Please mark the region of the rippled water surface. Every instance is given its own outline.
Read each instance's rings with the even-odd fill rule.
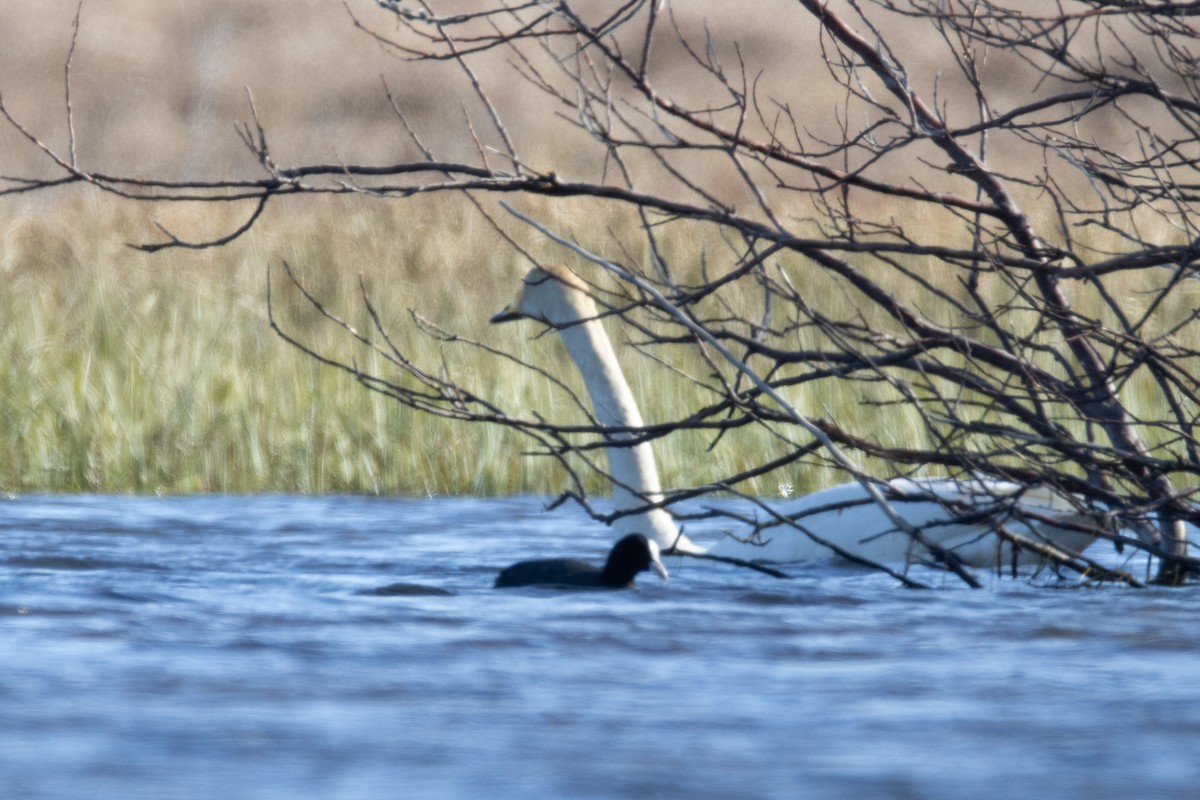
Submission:
[[[666,586],[645,573],[636,591],[604,593],[490,589],[496,570],[520,558],[557,554],[601,559],[610,540],[607,531],[569,511],[544,512],[540,500],[387,499],[266,497],[126,498],[84,496],[20,498],[0,503],[0,795],[13,798],[786,798],[1193,797],[1200,782],[1200,645],[1195,590],[1057,589],[1004,579],[975,592],[941,580],[937,591],[906,591],[884,576],[832,564],[793,568],[787,582],[708,562],[668,561],[673,576]],[[379,596],[360,592],[399,582],[453,593]]]

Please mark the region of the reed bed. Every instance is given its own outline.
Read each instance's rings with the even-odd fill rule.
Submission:
[[[322,301],[362,329],[370,328],[358,294],[360,275],[393,335],[414,361],[449,374],[515,413],[578,421],[583,415],[542,377],[502,367],[473,348],[420,335],[407,311],[412,307],[438,325],[551,368],[581,394],[573,369],[554,336],[540,337],[532,323],[490,327],[486,320],[516,289],[526,265],[480,218],[452,199],[294,198],[271,208],[252,232],[223,249],[142,254],[123,245],[159,237],[149,220],[159,220],[188,240],[223,234],[245,219],[239,208],[131,205],[93,194],[59,192],[0,205],[0,438],[8,457],[0,461],[2,491],[401,493],[544,494],[565,487],[562,469],[553,460],[521,457],[529,442],[494,427],[453,423],[414,413],[288,347],[268,328],[265,297],[268,271],[287,260]],[[80,163],[111,173],[214,177],[254,170],[230,124],[248,117],[248,87],[284,163],[338,160],[386,163],[412,157],[377,78],[385,76],[399,104],[424,133],[462,130],[462,96],[432,98],[429,67],[399,63],[364,43],[340,4],[226,0],[207,3],[114,1],[102,9],[85,6],[75,58],[73,99]],[[30,0],[15,0],[0,9],[0,68],[6,105],[53,147],[65,143],[62,74],[74,4],[53,8]],[[722,438],[685,431],[655,445],[666,486],[695,486],[782,455],[790,445],[762,427],[746,427]],[[886,385],[824,381],[818,389],[793,389],[788,397],[804,414],[843,420],[859,434],[887,445],[923,446],[912,410],[871,406],[895,399]],[[655,350],[673,369],[618,345],[625,368],[648,422],[678,418],[709,398],[688,375],[706,380],[711,369],[686,348]],[[761,15],[735,14],[746,53],[802,90],[815,125],[840,97],[792,78],[805,73],[794,42],[765,9]],[[538,217],[603,253],[614,235],[637,255],[637,221],[583,202],[537,207]],[[383,369],[276,281],[279,319],[314,348]],[[719,263],[725,243],[680,226],[662,230],[661,246],[675,264]],[[848,314],[855,299],[821,278],[798,256],[778,263],[796,274],[832,317]],[[0,136],[4,172],[35,175],[46,169],[45,157],[5,127]],[[818,464],[741,487],[766,494],[785,481],[801,493],[841,479]],[[1197,306],[1199,289],[1188,280],[1159,311],[1165,320],[1181,320]],[[1122,396],[1147,416],[1158,416],[1156,387],[1145,381],[1128,385]],[[952,220],[931,211],[929,240],[949,242],[962,233]],[[565,260],[550,244],[516,228],[514,234],[541,259]],[[497,69],[490,91],[510,106],[521,87]],[[728,5],[706,0],[686,7],[694,23],[728,12]],[[1115,278],[1112,292],[1137,298],[1145,273]],[[475,153],[473,142],[442,136],[446,156]],[[665,80],[687,81],[682,63],[660,63]],[[752,291],[735,300],[754,318]],[[633,334],[613,323],[609,331],[618,342]],[[603,493],[606,484],[592,475],[587,489]],[[1081,297],[1081,311],[1100,314],[1098,306]],[[362,0],[351,5],[365,15],[376,4]],[[530,141],[519,113],[513,132]],[[1120,249],[1118,242],[1096,242],[1097,250]],[[937,317],[935,301],[920,306]]]
[[[561,374],[584,396],[557,338],[540,336],[532,323],[492,327],[486,321],[517,289],[525,266],[496,248],[497,238],[447,202],[391,204],[367,200],[317,200],[282,206],[248,237],[219,250],[144,254],[123,245],[155,236],[148,219],[179,221],[175,208],[133,207],[90,194],[13,211],[0,231],[0,358],[0,437],[8,457],[0,462],[0,491],[16,492],[247,492],[453,494],[547,493],[565,486],[561,468],[551,460],[521,457],[527,441],[496,428],[444,421],[408,410],[286,345],[268,327],[266,301],[268,270],[274,264],[276,312],[288,330],[320,350],[390,373],[289,291],[277,267],[286,259],[328,307],[365,331],[370,327],[359,294],[359,274],[393,335],[414,361],[450,374],[516,413],[580,421],[568,399],[535,374],[505,369],[473,348],[439,342],[418,332],[407,311],[412,308],[445,329],[501,346]],[[752,464],[780,442],[752,431],[710,453],[706,437],[682,435],[658,450],[668,485],[691,485]],[[628,373],[649,421],[677,416],[699,398],[690,382],[621,347]],[[233,209],[193,210],[188,230],[216,229],[237,217]],[[605,490],[594,475],[589,490]]]
[[[273,271],[277,317],[286,329],[314,347],[393,378],[386,365],[326,322],[288,288],[278,267],[285,259],[326,306],[365,332],[371,328],[359,294],[360,279],[406,355],[522,415],[581,422],[583,414],[542,376],[508,368],[475,348],[422,335],[408,313],[411,308],[446,330],[498,346],[551,370],[586,397],[556,336],[541,336],[533,322],[491,327],[486,319],[516,293],[525,265],[467,205],[443,200],[384,202],[363,198],[312,198],[278,206],[248,236],[222,249],[144,254],[124,245],[156,236],[149,220],[162,220],[195,237],[237,222],[237,209],[133,206],[92,194],[49,199],[39,208],[11,208],[0,234],[0,355],[7,367],[0,372],[0,490],[11,492],[234,492],[452,494],[548,493],[566,487],[563,471],[552,459],[524,457],[529,441],[491,426],[452,422],[413,412],[288,346],[268,329],[266,298],[268,274]],[[784,454],[790,445],[763,427],[746,427],[716,441],[712,434],[683,432],[655,444],[666,486],[695,486]],[[610,322],[609,327],[648,422],[677,418],[713,398],[698,386],[712,370],[688,348],[656,349],[650,359],[628,344],[631,331]],[[923,446],[912,410],[863,406],[894,399],[886,385],[825,381],[819,390],[794,390],[789,398],[803,413],[840,420],[885,444]],[[597,224],[577,206],[567,204],[540,211],[583,240],[635,234],[633,221],[614,217]],[[785,480],[801,493],[839,480],[833,470],[811,465],[740,487],[767,494]],[[721,245],[684,234],[663,238],[663,249],[679,263],[697,263],[700,251]],[[1130,385],[1126,400],[1153,414],[1153,386]],[[853,299],[831,289],[818,297],[832,314]],[[1194,308],[1196,288],[1181,288],[1178,309]],[[548,243],[531,239],[526,244],[547,260],[555,257]],[[591,474],[588,491],[606,492],[604,481]],[[804,270],[799,259],[783,268]]]

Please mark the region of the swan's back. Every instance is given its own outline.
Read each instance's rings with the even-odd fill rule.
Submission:
[[[1015,534],[1037,541],[1051,542],[1057,547],[1081,552],[1095,540],[1089,532],[1049,524],[1041,518],[1073,519],[1076,510],[1067,500],[1046,489],[1022,489],[1021,485],[999,481],[958,481],[947,479],[891,480],[885,493],[896,513],[931,542],[952,552],[966,564],[983,568],[1012,562],[1012,546],[995,535],[996,526],[1002,525]],[[880,563],[908,563],[928,557],[928,553],[904,531],[897,528],[856,482],[822,490],[792,501],[771,505],[774,510],[821,538],[850,553]],[[727,537],[716,542],[709,552],[748,560],[776,562],[798,562],[833,558],[833,550],[788,525],[778,525],[763,532],[761,546]],[[1040,563],[1042,556],[1028,549],[1018,552],[1018,564]]]

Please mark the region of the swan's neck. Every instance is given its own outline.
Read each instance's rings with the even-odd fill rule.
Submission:
[[[643,422],[631,390],[622,372],[606,333],[598,320],[590,319],[583,323],[559,329],[562,340],[581,373],[598,421],[604,427],[627,428],[643,427]],[[633,437],[627,433],[616,432],[608,436],[611,445],[606,448],[613,481],[613,503],[617,511],[637,508],[662,500],[660,481],[652,448],[646,441],[629,447],[616,444]],[[670,515],[661,508],[621,517],[615,523],[617,539],[631,533],[643,533],[664,548],[690,549],[694,547],[680,532]]]

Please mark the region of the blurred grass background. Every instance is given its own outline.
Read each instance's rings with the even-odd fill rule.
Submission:
[[[337,313],[362,317],[356,280],[363,274],[398,338],[421,364],[444,364],[516,413],[571,417],[577,413],[542,380],[495,374],[492,362],[416,334],[406,313],[411,306],[447,329],[500,343],[572,379],[574,371],[556,341],[523,324],[490,329],[485,320],[514,294],[526,268],[481,221],[450,200],[424,199],[392,204],[364,198],[321,198],[275,203],[251,233],[221,250],[139,253],[124,244],[159,240],[152,222],[161,222],[186,239],[221,235],[239,223],[246,208],[133,205],[77,188],[0,200],[0,355],[5,365],[0,373],[0,491],[545,493],[563,486],[562,470],[549,460],[521,458],[522,441],[502,431],[418,416],[287,347],[266,326],[265,285],[268,267],[286,258]],[[479,112],[462,81],[447,80],[445,65],[402,64],[358,32],[343,5],[325,0],[162,0],[85,2],[72,65],[72,106],[80,166],[112,174],[181,178],[257,175],[257,166],[234,133],[234,124],[248,120],[251,95],[277,159],[284,163],[353,161],[386,163],[420,156],[400,130],[382,84],[445,157],[474,158],[476,146],[464,136],[463,114]],[[55,151],[67,152],[63,74],[76,4],[10,0],[0,5],[0,93],[13,116]],[[683,437],[691,443],[659,448],[667,485],[692,485],[762,457],[764,442],[746,439],[713,454],[702,437]],[[696,393],[663,385],[676,379],[622,351],[649,419],[686,409]],[[52,164],[7,126],[0,127],[0,174],[53,175]],[[345,341],[282,290],[283,319],[313,345],[351,358]],[[739,31],[739,42],[765,59],[795,58],[766,15]],[[510,104],[521,89],[506,70],[482,70],[481,78],[500,102]],[[566,225],[592,224],[602,238],[610,221],[566,206],[553,212]],[[350,0],[352,12],[387,29],[387,18],[371,0]],[[684,10],[694,25],[723,6],[707,2]],[[570,147],[571,136],[538,137],[544,147],[559,151]],[[788,478],[799,488],[820,483],[815,474]],[[544,242],[528,242],[538,254],[561,260]],[[520,115],[509,120],[517,136],[524,134]]]
[[[554,460],[521,457],[528,441],[495,427],[446,421],[406,409],[286,345],[268,327],[265,284],[272,269],[276,317],[288,332],[319,350],[394,379],[395,373],[316,314],[287,283],[279,266],[285,259],[326,306],[364,332],[371,327],[359,293],[359,275],[397,344],[424,369],[438,370],[518,416],[581,421],[571,399],[542,376],[509,367],[463,343],[443,342],[421,333],[408,312],[413,308],[441,328],[505,349],[556,374],[584,398],[582,384],[558,340],[530,321],[491,326],[486,320],[514,297],[526,266],[510,248],[496,248],[494,232],[466,205],[431,197],[399,203],[350,197],[301,198],[269,209],[262,225],[223,249],[142,253],[123,244],[146,234],[155,210],[94,194],[77,194],[35,212],[7,218],[0,232],[0,433],[0,491],[401,493],[408,494],[552,493],[565,487],[565,475]],[[713,370],[688,346],[658,348],[647,358],[627,342],[638,335],[610,321],[609,327],[644,415],[651,422],[682,418],[701,403],[715,401],[688,376],[707,381]],[[655,444],[666,486],[695,486],[787,454],[793,446],[755,425],[717,440],[711,435],[685,431]],[[886,384],[827,380],[787,392],[801,412],[848,422],[859,435],[895,446],[925,447],[920,420],[907,409],[863,406],[897,397]],[[637,235],[635,220],[610,215],[588,223],[578,203],[540,208],[539,218],[599,241]],[[854,300],[793,256],[777,260],[833,316],[853,314]],[[838,481],[837,473],[810,460],[740,488],[770,494],[784,480],[801,493]],[[682,227],[661,239],[666,257],[680,260],[698,248],[714,254],[722,244]],[[1124,387],[1123,397],[1138,414],[1160,414],[1155,384],[1141,379]],[[1187,281],[1161,311],[1164,326],[1200,305],[1200,288]],[[193,213],[192,224],[216,230],[237,223],[237,209],[211,206]],[[1145,288],[1143,273],[1107,281],[1109,290],[1134,297]],[[564,260],[546,242],[529,235],[525,244],[545,260]],[[752,285],[747,296],[729,295],[751,319],[759,314]],[[810,328],[785,342],[801,349],[820,346]],[[595,268],[574,262],[582,274],[605,283]],[[607,485],[592,475],[587,489],[603,493]],[[933,299],[923,309],[937,317]],[[1152,442],[1170,434],[1151,431]]]
[[[562,469],[550,459],[523,458],[527,441],[494,427],[450,422],[410,411],[291,348],[269,330],[266,303],[268,267],[273,269],[275,314],[287,331],[317,349],[397,377],[304,303],[277,267],[286,259],[326,306],[364,331],[371,327],[359,295],[359,272],[397,344],[417,363],[441,371],[520,416],[581,421],[569,397],[540,376],[504,366],[467,345],[444,343],[419,332],[407,310],[414,309],[444,329],[502,347],[551,370],[584,398],[582,386],[559,341],[532,322],[492,326],[486,320],[516,295],[526,265],[496,244],[479,217],[441,199],[396,203],[322,197],[277,205],[263,225],[224,249],[145,254],[122,244],[145,233],[147,210],[91,193],[7,221],[0,235],[0,359],[0,440],[8,457],[0,461],[0,489],[7,491],[193,492],[543,493],[565,487]],[[767,432],[746,429],[709,451],[710,437],[685,433],[658,448],[667,485],[695,485],[783,454],[788,447]],[[709,373],[688,348],[677,348],[676,374],[618,344],[626,370],[649,421],[683,415],[703,397],[686,375]],[[235,221],[231,209],[213,207],[206,222],[214,228]],[[824,475],[815,470],[786,478],[798,487],[819,485]],[[803,405],[815,414],[836,405],[834,397]],[[610,324],[614,341],[630,334]],[[563,209],[544,209],[544,218],[551,219]],[[590,491],[607,488],[593,476]],[[675,247],[696,246],[681,236]]]
[[[0,491],[196,492],[547,493],[563,488],[563,472],[552,460],[522,458],[523,440],[493,428],[447,422],[408,411],[284,345],[267,327],[265,293],[268,269],[286,259],[329,307],[364,328],[368,325],[357,292],[361,273],[398,342],[421,364],[438,366],[515,413],[578,420],[567,398],[533,374],[516,376],[467,347],[435,341],[416,332],[406,310],[413,308],[446,329],[501,345],[579,385],[555,337],[538,338],[533,324],[490,327],[485,320],[514,294],[527,264],[459,200],[432,197],[392,202],[363,197],[301,198],[273,204],[250,234],[219,250],[140,253],[124,243],[158,241],[157,220],[188,240],[223,235],[244,220],[245,207],[137,205],[76,188],[0,200],[0,413]],[[357,32],[342,4],[325,0],[157,0],[86,2],[71,74],[79,164],[111,174],[201,178],[254,175],[258,169],[234,133],[233,124],[249,119],[248,89],[280,163],[392,162],[420,157],[397,124],[381,82],[446,157],[472,158],[475,146],[461,135],[472,100],[444,78],[446,67],[400,63]],[[8,0],[0,6],[0,92],[13,115],[59,153],[67,147],[62,76],[76,4]],[[798,41],[795,28],[777,25],[778,15],[796,16],[790,2],[765,0],[752,16],[715,0],[677,7],[692,27],[717,19],[730,26],[752,71],[766,68],[770,89],[804,109],[804,122],[820,135],[840,94],[824,80],[794,82],[795,75],[823,75],[816,37]],[[686,432],[657,447],[666,486],[692,486],[778,458],[791,446],[763,429],[742,429],[711,447],[711,437]],[[886,386],[825,382],[790,398],[807,414],[855,420],[858,434],[912,447],[918,420],[861,409],[860,402],[888,399]],[[648,422],[679,417],[705,398],[686,377],[710,369],[682,349],[672,372],[619,347]],[[584,202],[537,207],[540,217],[597,244],[634,221]],[[286,290],[277,271],[276,295],[284,325],[322,351],[363,359]],[[9,128],[0,128],[0,175],[52,175],[48,162]],[[682,227],[663,236],[674,262],[693,264],[726,246]],[[742,488],[767,493],[784,480],[801,493],[838,480],[833,471],[814,464]],[[540,136],[524,152],[570,166],[571,136]],[[519,108],[521,87],[500,68],[481,75],[501,104]],[[658,63],[662,85],[692,92],[682,60]],[[804,277],[835,314],[853,301],[817,276]],[[519,231],[536,256],[560,262],[564,253]],[[1153,386],[1135,385],[1126,400],[1154,406]],[[362,19],[382,19],[372,0],[350,0]],[[1181,315],[1198,299],[1190,285],[1177,296]],[[530,135],[520,114],[508,120],[519,139]],[[897,36],[897,46],[927,49],[927,43]],[[998,55],[987,67],[1002,74],[1006,62]],[[951,221],[930,217],[931,231]],[[1132,294],[1146,287],[1109,287]]]

